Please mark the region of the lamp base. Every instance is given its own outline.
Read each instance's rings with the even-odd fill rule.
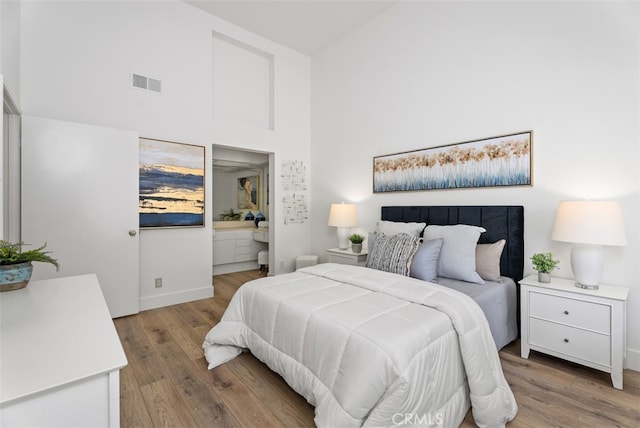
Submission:
[[[598,245],[578,244],[574,244],[571,253],[571,264],[577,286],[584,289],[597,289],[603,269],[603,258],[602,247]]]
[[[347,227],[337,227],[338,247],[341,250],[345,250],[349,248],[349,239],[348,241],[349,234],[349,230],[351,230]]]
[[[576,281],[575,286],[582,289],[593,290],[597,290],[599,289],[599,285],[587,285],[577,282]]]

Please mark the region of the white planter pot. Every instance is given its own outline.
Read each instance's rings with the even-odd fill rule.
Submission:
[[[550,283],[551,281],[551,275],[550,273],[538,272],[538,282],[543,283]]]

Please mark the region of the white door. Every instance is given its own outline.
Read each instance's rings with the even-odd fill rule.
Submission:
[[[139,151],[138,134],[134,132],[55,120],[22,116],[22,241],[35,246],[47,242],[47,248],[59,262],[61,269],[57,272],[50,264],[34,263],[33,280],[92,273],[97,273],[112,318],[139,312],[138,163]]]

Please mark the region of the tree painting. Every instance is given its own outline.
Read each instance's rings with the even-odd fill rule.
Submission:
[[[374,192],[387,192],[481,187],[531,185],[531,155],[532,131],[475,141],[377,157],[374,158]]]

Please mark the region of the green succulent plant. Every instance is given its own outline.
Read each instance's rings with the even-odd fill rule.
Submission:
[[[224,221],[240,220],[242,216],[242,212],[235,212],[233,208],[231,208],[226,211],[223,211],[219,216],[220,219]]]
[[[20,243],[14,243],[4,240],[0,240],[0,265],[11,265],[30,262],[38,262],[49,263],[55,266],[57,271],[59,267],[58,261],[50,256],[48,251],[43,251],[46,246],[46,243],[40,247],[25,251],[21,248],[26,244]]]
[[[351,243],[356,244],[360,244],[364,241],[364,237],[362,235],[356,234],[351,234],[348,238]]]
[[[550,273],[556,268],[559,263],[559,260],[554,259],[551,251],[546,253],[538,253],[534,254],[531,258],[535,270],[539,272],[546,273]]]

